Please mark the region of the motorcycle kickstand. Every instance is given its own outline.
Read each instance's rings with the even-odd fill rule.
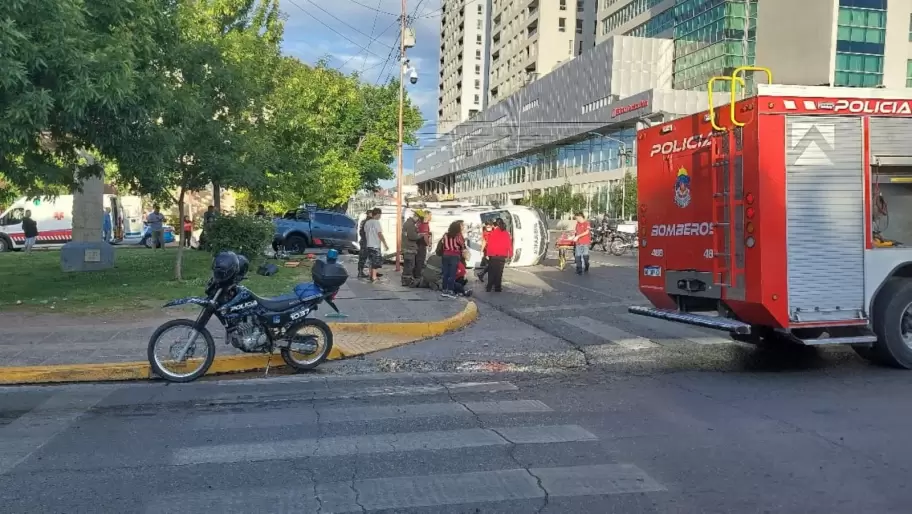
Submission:
[[[267,377],[270,369],[271,358],[273,354],[270,350],[270,353],[268,354],[267,361],[265,369],[264,378]]]

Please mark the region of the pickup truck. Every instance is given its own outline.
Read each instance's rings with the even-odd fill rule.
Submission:
[[[280,218],[276,218],[274,222],[276,229],[273,246],[277,248],[281,246],[290,253],[303,253],[308,248],[320,247],[325,248],[334,248],[355,253],[359,251],[357,226],[355,220],[344,214],[338,212],[301,207],[287,212]]]

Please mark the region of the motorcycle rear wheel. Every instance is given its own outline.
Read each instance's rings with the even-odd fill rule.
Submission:
[[[198,327],[195,321],[187,319],[177,319],[166,322],[155,330],[148,344],[147,354],[151,369],[157,375],[168,382],[184,383],[193,381],[206,373],[212,364],[215,356],[215,344],[212,336],[208,329]],[[198,336],[202,336],[203,341],[195,340],[192,344],[190,359],[184,354],[185,361],[178,361],[179,364],[198,365],[193,371],[186,373],[178,373],[168,370],[156,354],[156,350],[163,335],[170,330],[183,327],[195,331]],[[193,358],[192,355],[199,344],[205,345],[206,353],[205,358]],[[184,349],[175,342],[168,351],[173,354],[175,350],[179,352]]]
[[[281,348],[281,356],[286,364],[297,371],[307,371],[315,368],[327,359],[333,349],[333,334],[328,324],[318,319],[306,318],[288,329],[286,336],[289,345]],[[299,335],[298,331],[304,328],[314,328],[321,333],[323,341],[313,342],[313,336]],[[304,346],[308,350],[311,344],[317,345],[313,351],[300,351]],[[296,344],[299,348],[299,352],[294,350]],[[302,361],[298,356],[307,356]]]
[[[609,247],[609,251],[612,255],[619,256],[624,255],[627,251],[627,247],[623,241],[619,239],[616,239],[611,242]]]

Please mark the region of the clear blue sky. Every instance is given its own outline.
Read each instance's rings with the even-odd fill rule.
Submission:
[[[330,65],[345,72],[362,71],[363,80],[371,82],[384,81],[398,72],[395,60],[398,50],[400,0],[280,0],[282,10],[286,15],[284,53],[296,56],[305,62],[313,63],[322,58],[328,58]],[[416,31],[416,47],[408,51],[408,56],[419,75],[419,82],[414,86],[407,83],[409,96],[419,107],[426,121],[425,126],[418,132],[423,143],[433,140],[437,105],[437,82],[439,51],[440,0],[407,0],[408,13],[416,17],[412,26]],[[406,174],[412,172],[415,149],[406,147],[403,160]],[[386,59],[394,47],[392,59]]]

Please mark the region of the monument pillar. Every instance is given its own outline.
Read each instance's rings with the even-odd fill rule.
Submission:
[[[104,182],[103,177],[91,177],[81,178],[77,168],[76,177],[81,186],[81,191],[73,191],[72,240],[63,246],[61,253],[61,268],[64,272],[93,271],[111,268],[114,264],[114,246],[102,240],[102,219],[105,205],[103,200]],[[80,155],[85,159],[90,167],[95,161],[93,157],[84,151],[79,151]]]

